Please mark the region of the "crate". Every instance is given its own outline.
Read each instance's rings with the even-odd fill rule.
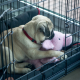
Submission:
[[[48,63],[43,65],[41,70],[39,71],[38,71],[33,67],[33,68],[32,71],[26,74],[15,74],[17,73],[11,74],[12,73],[8,74],[7,71],[7,69],[11,63],[7,66],[7,65],[1,69],[0,67],[0,78],[1,80],[5,80],[6,77],[12,77],[16,80],[56,80],[62,77],[63,76],[67,75],[67,74],[78,67],[80,67],[80,42],[79,44],[80,40],[80,17],[79,13],[80,9],[80,1],[78,0],[73,0],[75,1],[71,0],[1,0],[0,5],[1,12],[0,15],[3,13],[5,14],[1,16],[0,17],[0,24],[2,27],[0,28],[2,28],[4,24],[1,23],[4,22],[6,19],[6,21],[11,19],[12,20],[18,16],[24,14],[26,12],[34,10],[38,8],[40,10],[40,14],[48,17],[49,18],[50,18],[54,25],[54,29],[61,32],[65,33],[65,35],[68,33],[70,33],[73,38],[71,47],[73,44],[77,44],[65,51],[65,54],[69,55],[68,56],[68,58],[63,60],[62,62],[60,59],[60,61],[53,64]],[[13,26],[11,26],[11,32],[8,32],[6,36],[4,36],[3,41],[1,36],[0,38],[1,39],[0,46],[2,46],[2,44],[5,40],[5,38],[11,34],[11,35],[13,34],[12,30]],[[15,61],[15,59],[13,63],[14,65]],[[8,30],[7,27],[6,30]],[[13,42],[12,45],[13,46]],[[11,47],[13,48],[15,47]],[[28,67],[31,67],[32,68],[31,66]],[[5,11],[7,12],[4,12]]]

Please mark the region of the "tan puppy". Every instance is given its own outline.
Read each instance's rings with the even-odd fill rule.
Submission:
[[[41,43],[46,39],[50,39],[54,37],[53,29],[53,25],[50,19],[46,17],[41,15],[36,15],[38,16],[33,17],[33,19],[29,22],[24,25],[18,26],[20,27],[13,28],[13,36],[12,34],[13,40],[13,50],[15,62],[14,67],[14,68],[13,70],[13,65],[11,65],[11,72],[14,72],[14,69],[15,69],[15,73],[26,73],[32,70],[29,68],[25,68],[23,67],[29,64],[27,63],[17,64],[16,62],[24,61],[30,59],[39,59],[49,57],[58,57],[64,54],[63,52],[50,50],[48,51],[41,51],[39,50],[41,46]],[[4,65],[6,65],[6,63],[5,59],[7,59],[7,66],[9,63],[9,52],[10,54],[10,61],[13,62],[12,46],[12,44],[11,35],[9,35],[5,40],[5,48],[4,45],[4,41],[3,43],[2,50],[3,48],[3,53]],[[26,35],[27,32],[27,35],[36,41],[36,43],[31,41]],[[2,64],[0,59],[0,68],[2,67]],[[7,31],[4,31],[4,35],[8,34],[7,33]],[[9,49],[8,46],[8,37],[9,39]],[[6,51],[6,57],[8,58],[5,58],[5,49]],[[8,72],[10,72],[10,66],[8,69]],[[61,58],[62,60],[64,57],[63,55]],[[0,54],[0,58],[1,58],[1,52]],[[8,30],[9,32],[12,30]],[[24,29],[24,30],[22,29],[23,27]],[[67,58],[66,54],[65,56]]]

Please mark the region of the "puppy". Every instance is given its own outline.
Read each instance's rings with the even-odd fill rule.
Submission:
[[[48,39],[52,39],[54,37],[54,33],[53,32],[54,28],[52,23],[50,19],[46,17],[41,15],[36,15],[38,16],[33,17],[31,21],[30,21],[24,25],[19,25],[21,26],[12,29],[13,33],[11,36],[11,34],[6,37],[4,42],[2,44],[0,56],[0,59],[2,58],[2,54],[3,56],[3,61],[1,59],[0,61],[0,69],[2,66],[2,61],[3,63],[4,61],[4,66],[8,65],[10,62],[13,63],[13,59],[14,59],[15,60],[14,67],[13,69],[13,64],[11,64],[11,72],[13,73],[15,70],[15,73],[26,73],[32,70],[29,68],[23,68],[28,65],[28,64],[30,64],[25,62],[20,64],[20,63],[18,64],[17,62],[23,61],[31,59],[33,60],[38,59],[50,57],[58,57],[62,55],[63,55],[61,58],[62,59],[64,59],[64,54],[63,56],[64,53],[63,52],[51,50],[47,51],[41,51],[39,50],[41,46],[41,44],[44,40]],[[7,31],[4,31],[4,35],[8,34],[7,33]],[[8,68],[8,72],[10,72],[10,65]],[[12,31],[9,28],[8,32]],[[67,55],[65,55],[65,58],[67,58]],[[3,35],[1,36],[0,34],[0,37],[3,37]],[[13,45],[13,50],[12,47],[12,43]],[[6,57],[5,59],[5,55],[6,53]],[[14,54],[14,58],[13,58],[13,54]],[[9,39],[9,44],[8,42]],[[12,42],[13,40],[13,44]],[[10,55],[10,59],[9,57]],[[7,61],[7,65],[6,63]]]

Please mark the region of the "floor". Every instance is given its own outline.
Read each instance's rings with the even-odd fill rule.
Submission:
[[[66,76],[61,78],[61,79],[58,80],[80,80],[80,66],[79,68],[73,71]]]

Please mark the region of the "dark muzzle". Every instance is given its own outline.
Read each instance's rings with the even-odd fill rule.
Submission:
[[[52,30],[51,35],[49,38],[51,40],[54,36],[54,32]]]

